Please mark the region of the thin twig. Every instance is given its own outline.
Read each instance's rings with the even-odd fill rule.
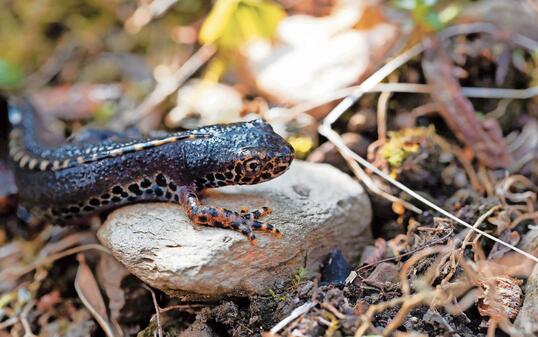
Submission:
[[[528,99],[538,95],[538,85],[524,89],[508,89],[498,88],[476,87],[461,87],[463,95],[469,98],[509,99]],[[292,119],[300,114],[336,100],[344,98],[352,94],[360,88],[360,85],[345,88],[313,100],[301,103],[289,109],[289,114],[285,115],[287,119]],[[401,93],[424,94],[431,94],[430,86],[426,84],[410,83],[379,83],[368,90],[363,89],[365,93],[375,93],[382,92]]]
[[[126,114],[124,116],[123,124],[127,125],[135,123],[146,116],[151,113],[154,108],[175,91],[191,76],[215,54],[216,48],[211,45],[203,45],[179,68],[171,75],[157,84],[153,91],[148,95],[132,113]]]
[[[476,221],[473,225],[473,229],[477,229],[491,214],[501,208],[502,208],[502,205],[498,205],[491,207],[488,211],[484,212]],[[471,234],[476,233],[472,230],[467,233],[461,245],[461,248],[464,249],[469,242],[470,238],[471,240]]]
[[[387,123],[387,113],[388,103],[392,94],[391,92],[387,91],[383,91],[379,96],[378,100],[377,109],[377,125],[378,139],[382,141],[386,141]]]
[[[0,322],[0,330],[3,330],[8,328],[16,324],[18,321],[19,320],[18,317],[12,317],[3,322]]]
[[[125,25],[128,31],[132,33],[136,33],[142,28],[149,23],[154,19],[161,16],[171,7],[179,0],[154,0],[148,4],[145,0],[142,5],[135,10],[131,17],[126,20]]]
[[[299,307],[293,310],[290,315],[285,318],[278,323],[270,330],[270,334],[274,335],[277,333],[287,325],[300,316],[306,313],[317,304],[313,302],[307,302],[305,303]]]
[[[27,317],[30,311],[33,307],[35,303],[33,300],[29,302],[28,302],[23,309],[19,317],[22,325],[25,332],[23,337],[38,337],[32,332],[31,327],[28,321],[28,317]]]
[[[353,172],[361,182],[363,182],[370,191],[394,203],[399,203],[406,208],[418,214],[422,214],[422,210],[410,203],[387,192],[381,189],[371,177],[351,158],[343,154],[343,156],[349,166]]]
[[[453,234],[453,230],[450,231],[444,236],[440,238],[436,239],[429,243],[425,245],[412,250],[400,255],[387,258],[381,260],[361,267],[356,270],[357,273],[363,270],[368,269],[377,265],[384,262],[394,261],[415,253],[419,251],[446,240]]]
[[[143,287],[150,292],[155,310],[156,314],[156,318],[158,330],[158,335],[159,337],[163,337],[163,331],[162,326],[160,320],[161,309],[157,302],[155,291],[145,284],[142,284]]]

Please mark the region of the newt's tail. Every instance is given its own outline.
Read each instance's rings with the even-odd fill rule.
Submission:
[[[40,144],[46,144],[45,133],[45,129],[42,121],[40,117],[37,113],[29,98],[18,96],[11,96],[8,101],[8,118],[12,128],[9,138],[9,154],[11,159],[17,164],[22,167],[29,163],[33,163],[37,164],[40,159],[51,150]]]

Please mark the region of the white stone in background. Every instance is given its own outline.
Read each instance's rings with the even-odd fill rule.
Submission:
[[[285,44],[296,47],[317,45],[324,40],[330,40],[335,34],[349,30],[358,22],[362,14],[364,3],[356,0],[343,1],[333,9],[331,15],[323,17],[315,17],[307,15],[294,15],[284,18],[278,27],[277,33],[279,41]]]
[[[276,225],[285,235],[280,239],[266,233],[257,233],[259,242],[257,246],[252,246],[244,236],[234,231],[193,225],[177,205],[162,203],[140,204],[125,207],[112,213],[98,232],[99,239],[128,270],[145,282],[170,294],[197,297],[217,298],[226,295],[267,294],[274,283],[291,278],[304,264],[311,271],[315,271],[328,253],[338,246],[349,260],[356,260],[363,247],[371,242],[370,224],[372,213],[368,197],[360,185],[349,176],[328,165],[295,161],[288,172],[269,182],[251,186],[230,186],[211,191],[203,201],[205,205],[219,206],[237,210],[244,206],[252,208],[270,206],[275,212],[262,220]]]
[[[298,46],[282,44],[271,48],[263,42],[259,41],[248,46],[245,50],[248,70],[252,75],[259,90],[276,101],[286,103],[296,103],[318,99],[338,90],[353,84],[361,78],[372,65],[380,61],[378,59],[391,44],[396,32],[395,27],[387,24],[380,24],[367,31],[349,30],[333,35],[318,34],[315,40]]]
[[[190,81],[178,90],[176,107],[170,111],[166,119],[167,125],[172,126],[179,125],[183,119],[190,116],[194,116],[198,117],[195,126],[208,125],[240,120],[240,114],[243,108],[242,96],[233,88],[227,85],[194,79]]]
[[[365,76],[370,67],[379,63],[396,38],[396,26],[381,23],[367,30],[357,30],[353,29],[363,14],[365,7],[373,4],[365,1],[349,0],[339,0],[329,16],[319,17],[304,15],[294,15],[284,18],[279,24],[277,32],[277,43],[273,45],[266,41],[254,41],[246,46],[243,51],[246,62],[244,66],[247,73],[261,93],[278,103],[293,104],[318,99],[322,96],[327,96],[339,89],[352,85]]]

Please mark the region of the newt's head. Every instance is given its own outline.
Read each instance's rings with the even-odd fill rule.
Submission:
[[[193,160],[188,160],[194,165],[188,165],[195,168],[194,176],[198,188],[232,185],[256,184],[275,178],[287,170],[294,157],[294,151],[290,144],[273,131],[272,127],[263,120],[253,120],[255,121],[212,126],[207,127],[196,130],[196,133],[208,134],[209,138],[193,142],[200,144]]]

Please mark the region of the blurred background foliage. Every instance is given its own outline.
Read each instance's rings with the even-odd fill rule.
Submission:
[[[189,35],[188,25],[196,25],[199,20],[207,14],[211,7],[210,0],[185,0],[174,2],[171,8],[158,20],[154,20],[143,29],[133,30],[128,25],[139,4],[133,1],[113,0],[78,0],[50,1],[2,0],[0,14],[0,40],[2,44],[0,51],[0,86],[4,88],[15,88],[23,85],[23,80],[44,66],[51,58],[68,60],[55,80],[59,82],[69,82],[81,80],[112,80],[115,75],[106,69],[99,74],[92,71],[84,71],[89,60],[104,53],[128,53],[143,56],[145,62],[155,65],[180,56],[185,57],[192,52],[190,45],[197,38]],[[97,75],[110,78],[91,78]],[[77,57],[71,57],[74,52]]]

